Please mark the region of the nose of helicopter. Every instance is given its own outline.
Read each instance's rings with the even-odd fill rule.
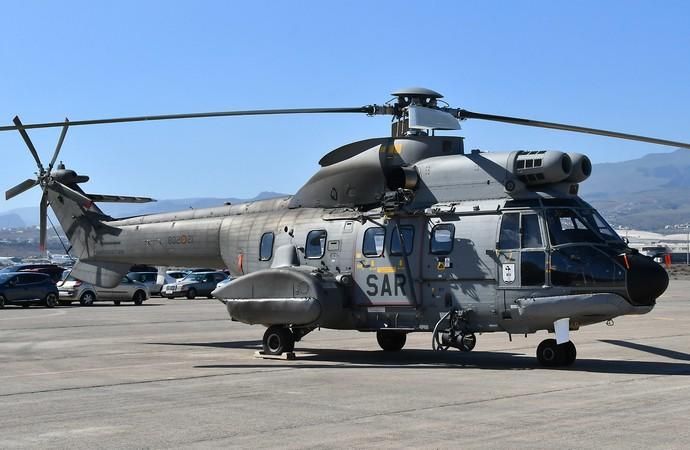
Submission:
[[[633,305],[640,306],[649,306],[654,304],[656,299],[663,294],[667,287],[669,282],[669,278],[665,269],[659,264],[647,257],[639,255],[627,255],[629,269],[627,276],[627,289],[630,301]]]

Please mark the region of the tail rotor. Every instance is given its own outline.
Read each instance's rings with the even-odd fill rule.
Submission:
[[[42,190],[42,194],[40,202],[39,233],[39,247],[41,252],[44,252],[46,248],[47,232],[47,216],[49,203],[46,189],[50,188],[61,191],[64,195],[88,207],[92,203],[91,200],[74,190],[53,179],[51,173],[61,149],[69,126],[69,119],[65,119],[60,137],[47,169],[43,165],[36,149],[21,121],[17,115],[13,121],[33,157],[36,162],[38,170],[36,179],[27,179],[6,191],[5,195],[6,201],[27,191],[36,186],[40,186]]]

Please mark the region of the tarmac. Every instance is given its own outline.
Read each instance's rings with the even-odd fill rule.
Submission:
[[[578,349],[578,359],[570,369],[540,368],[533,353],[547,333],[509,338],[503,333],[480,335],[473,353],[431,351],[431,333],[411,334],[403,352],[391,354],[380,351],[373,334],[349,331],[316,330],[298,344],[294,361],[256,359],[253,354],[259,349],[264,328],[231,322],[223,305],[213,300],[152,299],[143,305],[45,308],[8,307],[0,311],[0,448],[326,448],[335,447],[400,448],[690,448],[690,280],[674,280],[651,314],[617,318],[613,327],[601,324],[583,328],[571,335]]]

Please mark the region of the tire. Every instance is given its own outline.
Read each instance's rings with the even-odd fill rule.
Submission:
[[[133,297],[133,301],[135,305],[139,306],[142,305],[146,297],[146,294],[142,291],[136,291]]]
[[[187,292],[186,295],[187,299],[194,299],[196,296],[196,291],[194,288],[190,288]]]
[[[555,339],[546,339],[539,344],[536,353],[538,361],[542,366],[549,367],[556,367],[562,365],[564,362],[564,352],[560,350],[559,346],[557,344]]]
[[[58,303],[58,295],[54,293],[50,292],[52,293],[48,293],[44,299],[44,306],[47,308],[54,308]]]
[[[263,338],[263,353],[269,355],[279,355],[285,352],[292,352],[294,349],[294,336],[288,327],[279,325],[272,325],[265,331]]]
[[[406,342],[406,333],[402,332],[391,331],[387,331],[379,330],[376,334],[377,341],[379,345],[384,351],[391,352],[396,352],[401,350],[404,346]]]
[[[90,291],[86,291],[81,295],[80,300],[80,304],[83,306],[92,306],[96,298],[94,293]]]
[[[175,298],[174,296],[167,296],[166,298],[171,300]]]
[[[567,342],[559,345],[559,351],[561,351],[563,355],[563,361],[562,366],[571,366],[575,362],[577,355],[577,351],[575,345],[571,340]]]
[[[29,303],[22,303],[22,308],[28,308],[32,305]]]
[[[6,303],[6,300],[4,296],[0,295],[0,309],[4,308]]]
[[[120,306],[121,302],[120,300],[114,300],[113,302],[115,306]]]
[[[476,337],[473,333],[469,333],[462,336],[460,348],[459,349],[464,352],[469,352],[473,350],[476,345]]]

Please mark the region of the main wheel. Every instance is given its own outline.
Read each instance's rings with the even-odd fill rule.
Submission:
[[[32,305],[29,303],[22,303],[22,308],[28,308]]]
[[[378,330],[376,334],[378,345],[385,351],[393,352],[401,350],[404,346],[406,342],[406,333],[403,332]]]
[[[279,325],[272,325],[265,331],[263,338],[263,353],[269,355],[279,355],[285,352],[290,352],[294,350],[294,337],[290,329],[287,327]]]
[[[52,308],[58,305],[58,295],[54,293],[48,293],[45,298],[44,300],[44,304],[46,308]]]
[[[537,349],[536,354],[538,360],[544,367],[555,367],[563,364],[564,360],[564,353],[558,345],[555,339],[546,339],[540,343]]]
[[[562,365],[566,366],[570,366],[575,362],[577,355],[576,347],[572,341],[568,341],[568,342],[558,345],[559,349],[563,356],[563,361]]]
[[[85,306],[92,306],[96,298],[93,292],[87,291],[82,294],[80,298],[80,305]]]
[[[190,288],[187,292],[186,297],[189,299],[194,299],[196,296],[196,291],[194,288]]]
[[[133,297],[133,300],[134,304],[138,306],[143,304],[144,301],[146,297],[145,293],[142,291],[136,291]]]
[[[0,309],[4,308],[6,303],[6,300],[4,296],[0,295]]]
[[[119,300],[114,300],[114,302],[113,302],[115,306],[119,306],[121,303],[121,301]]]

